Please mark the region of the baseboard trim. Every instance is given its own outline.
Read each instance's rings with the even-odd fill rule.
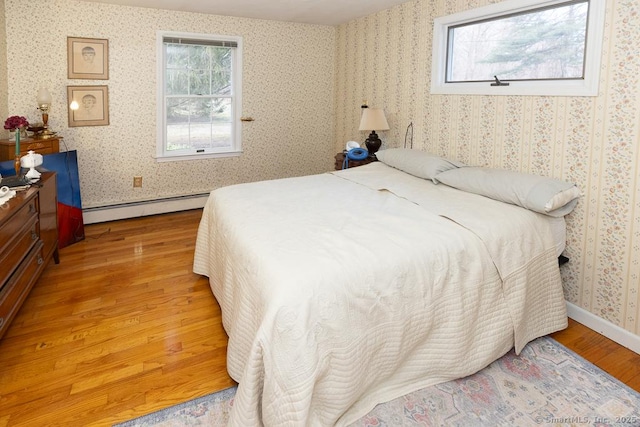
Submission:
[[[84,224],[90,224],[145,216],[203,208],[209,195],[207,192],[206,194],[201,194],[138,202],[83,209],[83,220]]]
[[[636,353],[640,354],[640,336],[634,334],[574,304],[567,302],[567,306],[568,316],[574,320],[588,327]]]

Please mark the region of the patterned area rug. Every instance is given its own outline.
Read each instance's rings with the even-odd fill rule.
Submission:
[[[376,407],[368,414],[352,425],[360,427],[433,426],[536,426],[543,425],[566,426],[640,426],[640,394],[550,338],[542,337],[528,344],[519,356],[511,352],[474,375],[422,389]],[[117,425],[118,427],[149,426],[161,427],[178,426],[226,426],[236,388],[231,388]]]

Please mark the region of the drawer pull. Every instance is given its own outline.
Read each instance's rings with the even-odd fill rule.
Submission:
[[[37,240],[38,238],[38,234],[34,231],[32,231],[31,236],[32,240]]]
[[[39,265],[41,265],[44,261],[42,257],[40,256],[38,256],[37,263]]]
[[[30,204],[29,207],[29,212],[31,213],[35,213],[36,211],[35,205],[34,204]]]

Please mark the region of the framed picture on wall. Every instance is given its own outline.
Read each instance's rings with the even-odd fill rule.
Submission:
[[[67,37],[68,63],[68,79],[85,79],[108,80],[109,76],[108,69],[108,39],[100,39],[73,37]]]
[[[99,85],[95,86],[67,86],[68,108],[68,121],[69,127],[109,125],[108,87],[105,85]]]

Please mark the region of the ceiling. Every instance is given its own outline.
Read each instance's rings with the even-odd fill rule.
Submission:
[[[140,7],[202,13],[271,20],[326,25],[337,25],[384,10],[405,2],[409,0],[201,0],[197,1],[189,0],[80,0],[82,1]]]

